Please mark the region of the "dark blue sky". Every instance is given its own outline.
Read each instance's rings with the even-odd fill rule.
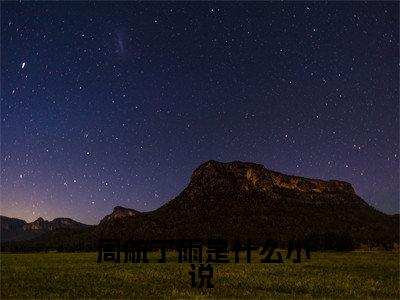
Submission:
[[[64,216],[95,224],[117,204],[143,211],[155,209],[175,196],[186,186],[193,170],[201,163],[211,159],[223,161],[239,160],[256,162],[276,171],[308,177],[345,180],[352,183],[357,193],[370,204],[388,214],[399,211],[399,156],[399,4],[395,2],[335,2],[325,3],[275,2],[229,3],[198,2],[150,3],[124,2],[70,2],[1,2],[1,214],[31,220],[41,216],[47,219]]]

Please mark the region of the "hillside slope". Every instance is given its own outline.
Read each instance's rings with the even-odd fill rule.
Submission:
[[[283,242],[293,238],[304,238],[312,236],[320,236],[329,234],[333,236],[348,236],[357,243],[392,243],[398,240],[398,219],[376,210],[355,194],[351,184],[335,180],[327,181],[291,176],[268,170],[260,164],[238,162],[226,163],[210,161],[201,165],[194,171],[189,184],[178,196],[155,211],[138,214],[100,224],[96,230],[99,236],[127,238],[145,238],[149,239],[162,238],[203,238],[218,237],[230,239],[241,238],[249,238],[261,242],[268,237]]]

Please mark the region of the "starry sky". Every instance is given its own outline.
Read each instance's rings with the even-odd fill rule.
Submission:
[[[56,217],[68,217],[90,224],[96,224],[117,205],[147,211],[155,209],[175,197],[188,183],[194,169],[206,160],[230,161],[239,160],[260,163],[273,170],[289,174],[315,178],[344,180],[352,183],[357,193],[372,206],[391,214],[399,212],[399,4],[395,2],[147,2],[1,2],[1,214],[32,221],[40,216],[51,220]]]

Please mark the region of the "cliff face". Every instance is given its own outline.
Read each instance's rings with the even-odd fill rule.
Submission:
[[[42,230],[47,229],[48,225],[49,222],[44,220],[43,218],[39,217],[38,219],[33,222],[25,224],[23,227],[23,230],[27,231],[30,230]]]
[[[262,192],[273,192],[278,189],[282,189],[305,193],[314,193],[327,194],[342,193],[355,194],[354,190],[350,184],[346,182],[334,180],[328,181],[319,180],[287,175],[268,170],[263,166],[258,164],[238,162],[224,163],[214,161],[210,161],[203,164],[196,169],[193,174],[188,189],[192,188],[196,190],[211,191],[230,189],[237,189],[244,192],[252,190],[256,190]]]
[[[107,236],[117,235],[122,238],[172,238],[200,238],[221,237],[230,239],[239,238],[249,238],[260,241],[270,238],[282,241],[294,238],[304,238],[311,235],[325,234],[330,232],[338,235],[345,234],[359,242],[398,239],[398,221],[374,209],[359,197],[349,183],[334,180],[328,181],[291,176],[272,171],[259,164],[239,162],[226,163],[210,161],[199,166],[194,172],[188,185],[178,196],[155,211],[126,217],[101,224],[98,229],[100,235],[105,232]]]
[[[105,216],[100,222],[101,223],[105,223],[103,222],[114,220],[131,216],[135,216],[140,214],[141,213],[133,209],[125,208],[120,206],[116,206],[111,214]]]
[[[67,229],[84,225],[70,219],[62,218],[46,221],[41,218],[30,224],[20,220],[12,223],[18,224],[26,239],[42,234],[34,241],[42,243],[48,248],[58,244],[61,248],[65,246],[90,244],[93,250],[97,248],[98,237],[128,239],[140,239],[223,238],[231,240],[249,238],[255,243],[261,243],[270,238],[283,243],[295,238],[306,239],[314,237],[323,244],[334,245],[338,241],[346,243],[350,240],[356,243],[393,245],[399,241],[399,217],[386,215],[370,206],[357,195],[349,183],[334,180],[326,181],[286,175],[270,170],[259,164],[239,162],[226,163],[210,161],[199,166],[193,173],[187,187],[176,197],[155,211],[141,213],[135,210],[116,206],[113,212],[102,219],[98,226],[76,231]],[[11,228],[11,223],[2,222],[2,233],[6,231],[4,224]],[[67,228],[64,230],[51,230],[57,228]],[[21,233],[17,238],[21,239]]]
[[[1,240],[9,240],[13,238],[16,234],[22,234],[23,230],[22,229],[23,227],[26,223],[26,221],[15,218],[11,218],[4,216],[0,216],[0,227],[1,233],[0,231]]]

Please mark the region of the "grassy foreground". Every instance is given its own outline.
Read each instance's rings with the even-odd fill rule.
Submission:
[[[190,265],[186,263],[179,264],[174,253],[167,253],[167,264],[154,263],[155,255],[150,255],[151,260],[149,264],[96,263],[97,253],[49,253],[27,254],[1,254],[1,299],[16,298],[194,298],[257,298],[261,297],[282,298],[294,297],[309,298],[386,298],[395,299],[399,298],[399,253],[383,252],[354,252],[350,253],[311,253],[311,260],[303,260],[299,265],[286,260],[281,264],[259,264],[259,256],[254,253],[251,264],[244,263],[212,264],[214,271],[213,283],[215,287],[211,289],[203,288],[191,288]]]

